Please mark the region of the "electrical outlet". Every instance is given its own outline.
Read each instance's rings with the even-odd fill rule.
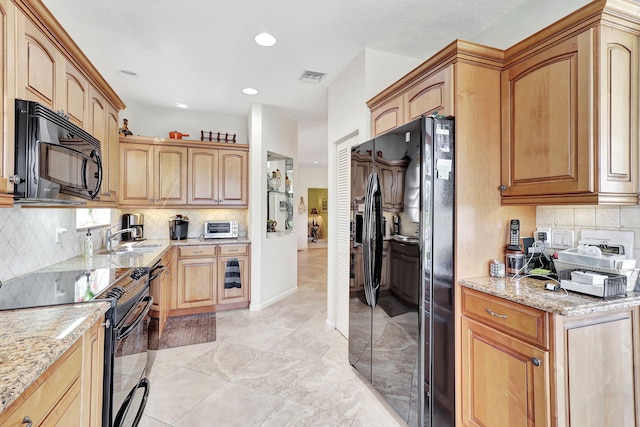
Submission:
[[[534,240],[539,241],[548,242],[546,243],[550,242],[551,238],[551,228],[545,228],[539,227],[534,233]]]

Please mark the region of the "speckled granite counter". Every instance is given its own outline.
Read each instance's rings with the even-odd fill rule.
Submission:
[[[574,316],[597,312],[603,312],[616,309],[640,305],[640,292],[630,292],[624,297],[605,299],[577,293],[569,291],[567,295],[563,290],[557,292],[544,290],[544,285],[547,281],[528,278],[513,279],[509,277],[502,278],[488,277],[481,277],[460,280],[459,285],[473,289],[511,301],[552,313],[564,316]]]
[[[0,414],[30,385],[48,368],[109,309],[111,303],[103,302],[88,303],[51,307],[4,311],[0,313],[2,328],[0,332]]]

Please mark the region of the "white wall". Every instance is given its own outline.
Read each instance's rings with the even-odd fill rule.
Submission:
[[[297,224],[295,230],[298,250],[305,250],[308,246],[308,240],[307,238],[308,232],[307,228],[309,212],[308,188],[328,188],[328,173],[326,168],[299,167],[298,172],[298,176],[294,187],[300,195],[294,202],[295,224]],[[299,213],[297,208],[300,200],[301,195],[304,199],[306,210],[304,213]]]
[[[262,206],[266,207],[267,199],[266,189],[267,159],[267,151],[294,158],[294,200],[299,200],[299,191],[296,186],[298,170],[295,160],[298,156],[297,124],[278,111],[276,107],[260,104],[253,104],[249,117],[250,141],[251,148],[250,155],[250,207],[250,224],[252,244],[251,272],[252,286],[250,310],[259,310],[296,291],[297,287],[297,254],[296,229],[301,225],[294,222],[294,233],[267,238],[266,227],[266,209],[258,208]]]
[[[191,135],[184,139],[200,140],[202,130],[216,132],[235,134],[237,143],[242,144],[248,144],[248,133],[247,116],[237,116],[198,112],[187,109],[169,108],[161,108],[146,106],[130,105],[120,113],[121,123],[123,118],[128,118],[128,126],[134,135],[169,138],[168,132],[175,131]]]
[[[501,49],[506,49],[520,41],[589,3],[590,0],[529,0],[516,8],[510,11],[491,25],[471,38],[470,41]]]

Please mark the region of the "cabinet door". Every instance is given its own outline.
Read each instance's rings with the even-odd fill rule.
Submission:
[[[614,193],[638,194],[638,142],[639,110],[638,101],[640,60],[638,50],[638,35],[607,27],[601,27],[598,71],[599,79],[599,91],[596,99],[600,100],[596,121],[599,132],[599,165],[600,175],[599,192]]]
[[[119,117],[117,109],[107,103],[106,120],[106,138],[102,141],[103,151],[103,183],[101,200],[106,201],[117,201],[118,196],[119,174],[119,159],[120,155],[119,140]]]
[[[391,273],[390,284],[390,288],[398,297],[411,304],[418,306],[420,298],[420,289],[419,285],[420,281],[419,256],[419,249],[417,245],[407,245],[395,242],[391,242],[390,247],[390,267]]]
[[[465,426],[511,427],[550,426],[550,418],[549,353],[544,351],[462,316],[462,417]]]
[[[237,257],[218,257],[218,304],[225,304],[249,301],[249,286],[248,257],[244,256]],[[227,275],[227,264],[230,259],[236,259],[239,263],[241,288],[233,287],[225,288],[225,279]]]
[[[351,278],[351,284],[350,286],[352,291],[360,291],[364,289],[363,259],[362,246],[352,249],[351,256],[352,264],[353,278]]]
[[[610,426],[631,427],[639,425],[638,366],[638,312],[637,308],[616,313],[607,313],[579,318],[560,318],[556,330],[556,367],[558,377],[557,388],[558,426]]]
[[[99,319],[83,336],[83,359],[82,382],[82,426],[100,426],[102,423],[102,412],[103,384],[101,380],[103,378],[104,362],[104,337],[105,329],[102,325],[103,319]],[[63,423],[59,425],[74,425]]]
[[[135,144],[123,143],[120,147],[120,182],[119,201],[123,204],[130,204],[149,205],[153,203],[154,196],[153,157],[153,146],[141,144]]]
[[[208,306],[216,304],[217,300],[217,263],[216,258],[195,258],[191,259],[178,259],[178,287],[176,307],[179,309]]]
[[[406,117],[404,121],[409,122],[423,115],[428,115],[434,113],[445,116],[453,115],[453,106],[454,98],[452,90],[453,70],[453,64],[437,72],[421,81],[406,92],[405,97],[406,108],[405,113]]]
[[[182,147],[158,147],[155,147],[155,169],[154,178],[156,182],[156,194],[153,201],[157,204],[187,204],[187,149]]]
[[[382,208],[384,211],[396,213],[403,211],[404,207],[404,188],[407,162],[403,161],[396,165],[386,165],[382,163],[379,163],[380,183],[382,190]]]
[[[52,42],[27,18],[22,15],[18,18],[24,23],[24,37],[20,42],[19,65],[17,78],[19,82],[18,87],[18,97],[38,102],[52,109],[57,108],[55,103],[58,53]]]
[[[164,269],[155,280],[151,281],[150,293],[153,298],[153,304],[151,308],[151,315],[158,318],[158,336],[161,336],[166,323],[171,306],[171,296],[174,285],[172,279],[174,276],[173,269],[173,249],[170,249],[162,258],[161,263],[164,267]]]
[[[593,137],[589,117],[591,113],[593,92],[590,87],[593,77],[593,40],[589,31],[562,42],[511,66],[502,72],[502,185],[506,188],[501,195],[508,196],[567,194],[594,191],[592,148]]]
[[[87,115],[88,109],[87,107],[89,95],[89,85],[87,79],[78,71],[76,67],[67,60],[66,63],[65,80],[62,93],[63,103],[63,109],[69,116],[70,121],[82,128],[89,131],[87,124]]]
[[[227,150],[219,149],[219,195],[218,204],[240,206],[247,205],[248,201],[248,176],[247,151]]]
[[[218,149],[188,148],[188,168],[189,172],[188,201],[189,204],[196,204],[213,205],[218,203],[218,178],[219,174],[218,169]]]
[[[385,132],[401,125],[405,123],[404,102],[404,96],[399,96],[390,100],[371,111],[372,130],[371,128],[372,136],[377,136]]]

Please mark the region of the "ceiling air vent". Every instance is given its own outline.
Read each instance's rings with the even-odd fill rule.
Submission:
[[[301,81],[309,82],[314,83],[319,83],[323,78],[326,74],[326,73],[317,72],[313,71],[304,71],[303,75],[300,78]]]

